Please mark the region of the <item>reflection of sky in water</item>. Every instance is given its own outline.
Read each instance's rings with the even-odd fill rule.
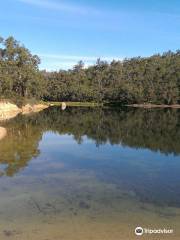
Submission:
[[[78,240],[91,239],[98,240],[102,239],[115,240],[122,236],[126,239],[134,239],[134,229],[137,225],[147,227],[172,227],[176,231],[173,239],[179,240],[180,206],[180,145],[178,141],[180,134],[179,122],[180,116],[179,112],[141,110],[135,111],[119,111],[107,109],[70,108],[63,112],[58,108],[51,108],[34,115],[20,116],[3,124],[8,130],[8,135],[0,144],[0,224],[2,233],[0,229],[0,239],[7,239],[6,234],[11,234],[12,239],[24,240],[29,239],[39,240],[50,239],[61,239],[70,240],[76,236]]]
[[[159,152],[153,152],[149,150],[131,148],[120,145],[112,145],[108,143],[97,147],[93,141],[83,137],[82,143],[78,144],[71,135],[61,135],[50,132],[45,132],[39,146],[41,154],[37,158],[30,162],[29,167],[25,170],[23,174],[33,175],[53,173],[58,173],[66,171],[68,176],[68,171],[76,171],[84,170],[86,174],[93,173],[97,179],[106,183],[113,183],[127,191],[133,191],[142,202],[149,202],[160,205],[180,206],[180,157],[172,155],[173,154],[166,155]]]

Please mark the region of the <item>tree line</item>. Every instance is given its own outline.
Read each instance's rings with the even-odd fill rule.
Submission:
[[[55,71],[51,72],[39,70],[40,58],[36,55],[32,55],[30,51],[12,37],[6,39],[0,38],[0,94],[1,98],[29,98],[41,99],[47,101],[59,101],[102,102],[112,102],[124,104],[141,103],[164,104],[180,104],[180,50],[173,52],[169,51],[162,54],[156,54],[150,57],[138,57],[116,61],[114,60],[110,63],[98,59],[95,65],[85,68],[83,61],[78,62],[72,69]]]

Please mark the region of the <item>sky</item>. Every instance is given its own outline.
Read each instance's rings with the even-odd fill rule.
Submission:
[[[97,58],[104,60],[109,61],[138,56],[148,56],[170,50],[174,51],[180,48],[180,0],[87,0],[6,0],[1,2],[0,7],[0,36],[4,37],[13,36],[27,47],[32,53],[40,56],[41,60],[40,68],[50,70],[68,69],[73,67],[78,61],[83,60],[86,66],[94,64]]]

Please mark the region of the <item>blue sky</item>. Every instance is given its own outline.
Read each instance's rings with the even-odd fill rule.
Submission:
[[[163,51],[172,50],[176,50],[180,48],[180,0],[174,0],[104,0],[62,0],[7,0],[1,1],[0,12],[0,35],[4,37],[13,36],[31,50],[33,54],[38,54],[41,58],[41,67],[50,70],[64,69],[71,68],[75,63],[81,59],[88,65],[95,63],[96,59],[99,57],[108,61],[115,59],[123,59],[124,57],[143,56],[148,56],[158,52],[162,53]]]

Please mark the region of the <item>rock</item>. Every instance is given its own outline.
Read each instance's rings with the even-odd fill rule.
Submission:
[[[67,109],[65,108],[67,107],[65,102],[62,102],[61,109],[63,110]]]
[[[79,202],[79,207],[83,209],[90,209],[90,205],[87,203],[83,201]]]
[[[11,111],[12,113],[12,111],[17,112],[21,112],[21,109],[16,106],[16,105],[9,102],[0,102],[0,112],[7,112]]]
[[[33,112],[37,112],[45,109],[49,107],[49,105],[43,104],[37,104],[33,106]]]
[[[20,113],[24,114],[28,114],[34,112],[38,112],[45,109],[49,107],[49,105],[45,104],[37,104],[33,105],[27,104],[23,106],[21,107],[23,108],[18,108],[16,105],[9,102],[2,101],[1,103],[0,101],[0,121],[7,120],[14,117],[18,114]]]
[[[33,107],[29,104],[24,105],[26,106],[22,106],[22,114],[27,114],[33,111]]]
[[[21,110],[21,109],[16,106],[16,105],[9,102],[0,102],[0,121],[7,120],[14,117],[23,110]]]
[[[43,110],[49,107],[48,105],[44,104],[37,104],[33,105],[27,104],[26,105],[22,107],[22,114],[28,114],[34,112],[38,112]]]

